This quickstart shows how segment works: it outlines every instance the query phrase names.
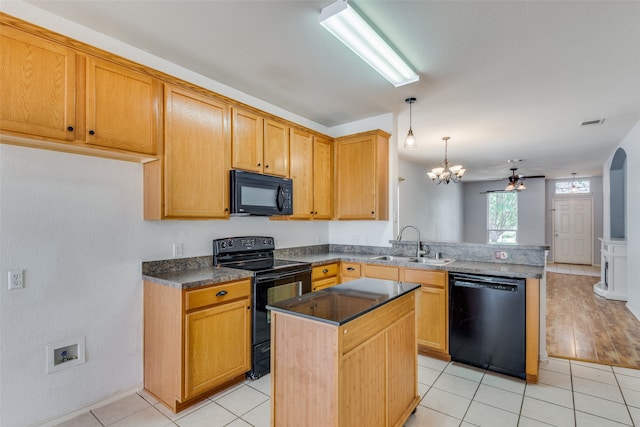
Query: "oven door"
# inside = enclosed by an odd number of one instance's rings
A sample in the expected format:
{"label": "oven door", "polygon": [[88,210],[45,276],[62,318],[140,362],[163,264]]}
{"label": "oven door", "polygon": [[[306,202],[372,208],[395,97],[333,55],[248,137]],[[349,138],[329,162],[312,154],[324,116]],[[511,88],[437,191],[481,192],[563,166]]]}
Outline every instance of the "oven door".
{"label": "oven door", "polygon": [[265,342],[270,341],[270,331],[271,315],[270,310],[265,309],[267,305],[280,301],[298,296],[311,291],[311,270],[284,273],[270,273],[256,276],[255,280],[253,298],[253,327],[252,342],[254,345]]}

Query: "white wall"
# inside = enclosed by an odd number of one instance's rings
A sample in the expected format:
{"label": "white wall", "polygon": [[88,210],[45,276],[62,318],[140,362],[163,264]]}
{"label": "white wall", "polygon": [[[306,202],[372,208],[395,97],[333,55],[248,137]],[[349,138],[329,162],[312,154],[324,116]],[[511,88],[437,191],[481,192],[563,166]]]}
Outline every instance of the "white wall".
{"label": "white wall", "polygon": [[[397,184],[399,193],[399,226],[412,225],[419,229],[422,241],[462,241],[463,221],[463,185],[453,183],[436,185],[426,176],[426,167],[403,159],[398,159],[398,175],[405,179]],[[415,240],[413,232],[408,230],[408,234],[402,238]]]}
{"label": "white wall", "polygon": [[[527,189],[518,193],[518,244],[525,244],[540,245],[545,244],[545,184],[543,179],[531,179],[526,182]],[[504,188],[507,183],[478,181],[478,182],[464,182],[464,226],[463,237],[465,242],[480,243],[487,243],[487,200],[486,191]]]}
{"label": "white wall", "polygon": [[[626,199],[627,203],[627,210],[626,214],[627,222],[627,276],[628,298],[627,307],[633,312],[636,317],[640,318],[640,282],[631,279],[640,276],[640,263],[636,262],[640,259],[640,222],[632,220],[640,217],[640,185],[627,185]],[[639,182],[640,178],[640,123],[639,121],[618,146],[624,149],[627,155],[627,183]],[[605,204],[609,204],[608,178],[613,152],[612,155],[603,166]],[[608,236],[610,228],[610,213],[608,207],[604,212],[604,224],[605,236]]]}
{"label": "white wall", "polygon": [[[0,292],[0,377],[1,425],[6,427],[26,425],[69,412],[123,390],[140,387],[142,383],[142,290],[139,264],[144,260],[170,258],[173,241],[183,242],[186,257],[211,254],[211,239],[233,235],[262,234],[275,236],[280,247],[287,247],[328,242],[328,222],[301,222],[270,221],[265,218],[234,218],[229,221],[142,221],[142,168],[139,164],[5,145],[0,145],[0,229],[2,233],[0,252],[0,277],[6,278],[9,269],[25,269],[25,290],[8,291],[5,285]],[[86,364],[49,374],[45,372],[46,344],[86,336]]]}
{"label": "white wall", "polygon": [[[183,242],[185,257],[211,254],[211,239],[233,235],[258,234],[274,235],[279,248],[329,242],[329,223],[325,221],[270,221],[265,218],[234,218],[228,221],[142,221],[142,166],[138,164],[6,145],[0,145],[0,277],[5,278],[0,293],[0,425],[4,427],[25,426],[60,416],[123,391],[142,387],[142,289],[140,275],[140,261],[170,258],[172,242]],[[21,2],[3,1],[0,5],[2,11],[179,77],[321,132],[329,133],[326,128],[172,64]],[[46,374],[46,344],[86,336],[86,364]],[[6,285],[7,272],[11,269],[24,269],[26,289],[8,292]],[[367,227],[364,223],[360,228],[363,235]]]}

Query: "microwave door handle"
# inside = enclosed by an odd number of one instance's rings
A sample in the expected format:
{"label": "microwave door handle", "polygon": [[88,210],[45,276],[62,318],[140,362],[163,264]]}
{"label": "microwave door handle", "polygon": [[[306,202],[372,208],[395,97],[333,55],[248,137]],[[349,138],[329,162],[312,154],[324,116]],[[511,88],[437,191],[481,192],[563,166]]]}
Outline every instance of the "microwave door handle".
{"label": "microwave door handle", "polygon": [[279,184],[278,188],[276,200],[276,203],[278,211],[283,211],[286,198],[284,192],[283,186]]}

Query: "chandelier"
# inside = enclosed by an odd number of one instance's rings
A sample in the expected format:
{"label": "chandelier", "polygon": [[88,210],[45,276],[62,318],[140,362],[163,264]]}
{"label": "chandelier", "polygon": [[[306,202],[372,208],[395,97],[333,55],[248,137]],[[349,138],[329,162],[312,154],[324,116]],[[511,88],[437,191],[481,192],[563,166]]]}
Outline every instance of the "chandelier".
{"label": "chandelier", "polygon": [[445,155],[444,160],[441,167],[434,168],[429,172],[427,174],[433,181],[436,184],[444,183],[447,184],[451,181],[455,183],[459,182],[462,178],[466,170],[460,165],[449,166],[449,162],[447,158],[447,147],[448,141],[451,137],[445,137],[441,138],[445,141]]}

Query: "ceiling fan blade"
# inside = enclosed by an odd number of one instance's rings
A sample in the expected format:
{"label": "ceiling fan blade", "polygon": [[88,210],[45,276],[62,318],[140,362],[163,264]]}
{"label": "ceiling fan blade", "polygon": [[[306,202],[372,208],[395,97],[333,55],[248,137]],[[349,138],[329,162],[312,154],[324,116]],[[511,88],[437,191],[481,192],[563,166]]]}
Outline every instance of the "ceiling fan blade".
{"label": "ceiling fan blade", "polygon": [[545,178],[545,175],[520,175],[520,178],[523,179],[543,178]]}

